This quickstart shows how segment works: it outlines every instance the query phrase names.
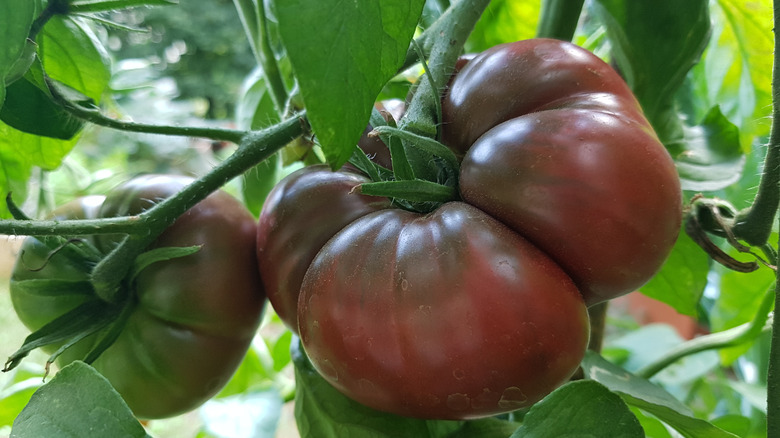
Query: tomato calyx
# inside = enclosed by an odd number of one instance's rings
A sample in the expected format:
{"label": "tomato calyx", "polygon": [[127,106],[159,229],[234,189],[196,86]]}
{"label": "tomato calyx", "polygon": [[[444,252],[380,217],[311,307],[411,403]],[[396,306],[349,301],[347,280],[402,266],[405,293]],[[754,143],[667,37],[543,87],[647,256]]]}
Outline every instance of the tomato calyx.
{"label": "tomato calyx", "polygon": [[384,118],[376,108],[372,114],[371,125],[375,127],[368,134],[369,138],[379,137],[388,148],[391,156],[392,170],[373,161],[358,145],[349,162],[368,176],[371,182],[361,184],[354,189],[356,193],[390,198],[397,207],[410,211],[421,213],[427,213],[436,209],[444,203],[459,200],[458,186],[459,160],[451,150],[437,140],[397,128],[392,118]]}
{"label": "tomato calyx", "polygon": [[[46,361],[44,378],[48,375],[50,365],[64,352],[87,337],[95,335],[100,337],[82,359],[87,364],[94,362],[106,349],[110,347],[122,331],[129,316],[135,308],[137,301],[132,291],[133,282],[143,269],[156,262],[187,256],[198,251],[201,246],[157,248],[143,253],[137,257],[127,278],[121,282],[120,301],[112,303],[103,300],[97,295],[90,279],[90,274],[102,257],[101,252],[87,239],[58,236],[40,236],[34,238],[38,244],[43,245],[49,252],[42,266],[30,266],[26,268],[32,272],[42,270],[55,256],[58,263],[66,263],[78,271],[77,278],[28,279],[15,282],[15,290],[38,296],[55,295],[62,297],[72,296],[85,299],[82,303],[46,324],[26,337],[21,347],[6,359],[2,372],[7,372],[15,368],[32,350],[51,345],[59,346]],[[24,261],[24,253],[20,253],[20,260]]]}

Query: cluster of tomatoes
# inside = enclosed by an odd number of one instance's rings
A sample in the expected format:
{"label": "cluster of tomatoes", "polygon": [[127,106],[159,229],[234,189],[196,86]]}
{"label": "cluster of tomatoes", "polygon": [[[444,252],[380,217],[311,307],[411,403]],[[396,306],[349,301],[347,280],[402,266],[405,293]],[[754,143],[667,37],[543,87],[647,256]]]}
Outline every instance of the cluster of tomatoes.
{"label": "cluster of tomatoes", "polygon": [[[590,334],[587,307],[637,289],[657,272],[677,238],[681,218],[681,191],[675,167],[621,76],[596,56],[568,42],[538,39],[497,46],[474,57],[458,72],[442,99],[441,140],[460,157],[459,198],[426,213],[407,211],[390,199],[357,194],[354,187],[370,181],[357,170],[308,166],[280,181],[266,200],[258,225],[240,203],[221,191],[211,195],[176,221],[156,242],[156,246],[203,245],[196,254],[151,265],[134,280],[136,308],[119,338],[94,364],[113,383],[139,416],[160,417],[188,410],[214,394],[235,370],[257,327],[266,294],[281,319],[298,335],[313,365],[328,382],[348,396],[373,408],[406,416],[443,419],[466,419],[493,415],[530,406],[570,378],[583,356]],[[181,189],[186,179],[156,176],[133,181],[107,197],[95,214],[102,216],[130,215]],[[84,273],[57,264],[54,256],[42,270],[24,269],[46,259],[49,250],[29,240],[14,274],[14,283],[59,276],[82,282]],[[76,304],[28,294],[12,283],[15,305],[22,320],[34,330]],[[81,353],[76,349],[62,358],[72,361]],[[85,217],[86,209],[67,217]]]}

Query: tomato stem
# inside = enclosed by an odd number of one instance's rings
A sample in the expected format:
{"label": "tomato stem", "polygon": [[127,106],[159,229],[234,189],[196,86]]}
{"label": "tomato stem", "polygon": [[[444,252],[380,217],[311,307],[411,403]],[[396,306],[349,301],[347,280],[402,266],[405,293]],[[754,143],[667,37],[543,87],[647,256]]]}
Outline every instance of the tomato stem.
{"label": "tomato stem", "polygon": [[590,338],[588,345],[588,350],[594,351],[600,353],[603,345],[607,315],[608,306],[608,302],[603,302],[594,305],[588,308],[588,313],[591,327]]}
{"label": "tomato stem", "polygon": [[[680,359],[693,354],[708,350],[727,348],[751,341],[770,329],[770,325],[774,325],[776,319],[770,316],[775,297],[774,287],[767,291],[761,304],[754,318],[749,322],[728,330],[701,336],[683,343],[668,351],[663,356],[634,373],[640,377],[648,379]],[[770,398],[772,392],[770,387]]]}
{"label": "tomato stem", "polygon": [[38,34],[47,22],[56,15],[67,15],[70,11],[69,0],[50,0],[41,13],[32,24],[28,37],[31,40],[35,41]]}
{"label": "tomato stem", "polygon": [[551,38],[568,41],[571,41],[575,33],[584,2],[584,0],[544,0],[541,9],[541,14],[536,36],[540,38]]}
{"label": "tomato stem", "polygon": [[91,278],[96,294],[105,301],[112,303],[122,300],[120,284],[128,274],[136,257],[181,215],[213,192],[219,189],[230,180],[244,173],[257,164],[270,156],[306,130],[304,113],[302,113],[264,130],[249,133],[243,138],[239,147],[235,152],[208,173],[185,187],[175,195],[164,200],[139,215],[144,223],[146,233],[129,236],[96,265]]}
{"label": "tomato stem", "polygon": [[489,3],[489,0],[461,0],[453,4],[426,32],[421,44],[423,51],[430,51],[428,62],[432,80],[436,83],[432,84],[427,75],[423,76],[409,106],[406,114],[399,123],[399,128],[417,133],[435,139],[437,132],[437,122],[435,113],[436,103],[433,101],[441,95],[440,90],[434,88],[435,84],[446,84],[466,40]]}
{"label": "tomato stem", "polygon": [[50,78],[46,78],[47,84],[52,96],[53,100],[72,115],[78,118],[97,125],[124,131],[164,135],[198,137],[235,143],[239,143],[247,135],[248,131],[209,127],[199,127],[155,125],[131,122],[114,119],[104,116],[98,108],[87,108],[71,101],[61,94]]}
{"label": "tomato stem", "polygon": [[[773,110],[770,137],[763,173],[755,201],[744,216],[738,215],[735,231],[738,236],[755,245],[762,245],[766,243],[771,232],[772,223],[777,212],[780,199],[780,56],[775,49],[772,84]],[[767,436],[780,436],[780,322],[774,319],[772,329],[767,379]],[[780,36],[777,31],[780,21],[780,0],[774,0],[773,5],[775,47],[780,47]],[[775,309],[780,309],[780,279],[776,273],[775,296]],[[776,259],[776,267],[780,259]]]}
{"label": "tomato stem", "polygon": [[[733,229],[735,236],[754,246],[760,246],[767,243],[772,230],[772,225],[780,203],[780,61],[775,50],[772,85],[772,94],[774,104],[772,114],[772,124],[769,141],[763,167],[763,172],[756,196],[751,206],[738,214]],[[774,18],[775,30],[780,24],[780,0],[774,0]],[[780,47],[780,38],[777,31],[774,31],[775,47]]]}
{"label": "tomato stem", "polygon": [[265,11],[264,2],[258,2],[257,6],[258,20],[258,35],[259,41],[256,42],[259,51],[256,55],[262,67],[267,84],[276,109],[278,114],[282,115],[284,113],[288,98],[287,91],[282,78],[275,55],[270,45],[268,29],[268,24]]}

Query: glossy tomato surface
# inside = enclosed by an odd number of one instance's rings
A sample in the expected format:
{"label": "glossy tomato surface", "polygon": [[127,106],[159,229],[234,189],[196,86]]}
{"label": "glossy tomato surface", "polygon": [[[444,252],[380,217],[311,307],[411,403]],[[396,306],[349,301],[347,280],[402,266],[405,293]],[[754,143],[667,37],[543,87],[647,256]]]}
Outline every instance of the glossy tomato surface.
{"label": "glossy tomato surface", "polygon": [[[202,245],[197,253],[180,258],[154,263],[142,271],[131,286],[135,307],[119,337],[93,364],[117,389],[137,416],[144,418],[168,417],[191,410],[213,396],[230,378],[245,354],[260,322],[265,299],[257,269],[255,252],[256,222],[241,203],[227,193],[219,191],[209,196],[184,214],[155,241],[151,248]],[[107,197],[98,214],[104,217],[136,214],[178,191],[191,182],[191,178],[162,175],[150,175],[134,179],[112,191]],[[21,320],[34,330],[41,326],[35,309],[16,304],[28,298],[18,296],[13,300]],[[61,366],[82,357],[97,339],[92,337],[64,353],[58,362]],[[13,279],[40,278],[56,274],[51,271],[31,272],[25,265],[17,264]],[[105,250],[111,247],[111,240],[100,239],[97,246]],[[53,270],[59,263],[56,253],[49,263]],[[70,310],[72,303],[60,303],[62,313]],[[10,289],[13,297],[15,288],[13,281]]]}
{"label": "glossy tomato surface", "polygon": [[464,200],[505,223],[551,256],[572,277],[589,306],[638,289],[657,272],[673,247],[680,229],[682,200],[679,181],[673,161],[650,127],[633,95],[618,74],[593,54],[570,43],[555,40],[537,39],[502,45],[487,50],[468,63],[456,77],[443,101],[443,142],[464,155],[459,187]]}
{"label": "glossy tomato surface", "polygon": [[298,332],[297,313],[299,292],[304,275],[315,256],[332,236],[354,220],[369,213],[390,207],[388,199],[359,195],[351,192],[354,188],[369,179],[354,172],[333,172],[325,166],[310,166],[297,171],[276,185],[267,198],[259,219],[257,238],[257,254],[259,269],[270,301],[275,311],[291,330]]}
{"label": "glossy tomato surface", "polygon": [[468,204],[452,201],[426,216],[392,208],[361,217],[334,236],[314,259],[303,282],[299,304],[300,337],[315,368],[337,388],[365,405],[405,416],[446,419],[458,419],[482,417],[530,406],[567,380],[580,362],[589,337],[588,317],[582,298],[570,278],[548,257],[506,226]]}

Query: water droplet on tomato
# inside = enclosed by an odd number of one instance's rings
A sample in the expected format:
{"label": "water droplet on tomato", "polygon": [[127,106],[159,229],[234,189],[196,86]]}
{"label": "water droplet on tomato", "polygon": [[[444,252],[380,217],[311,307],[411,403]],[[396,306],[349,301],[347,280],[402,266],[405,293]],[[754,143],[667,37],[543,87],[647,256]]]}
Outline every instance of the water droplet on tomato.
{"label": "water droplet on tomato", "polygon": [[338,372],[336,368],[329,360],[326,359],[321,362],[320,367],[320,371],[322,375],[333,382],[338,382],[339,378]]}
{"label": "water droplet on tomato", "polygon": [[503,409],[512,409],[510,410],[518,409],[524,407],[528,399],[525,395],[519,388],[515,387],[509,387],[503,391],[501,398],[498,403],[498,406]]}

